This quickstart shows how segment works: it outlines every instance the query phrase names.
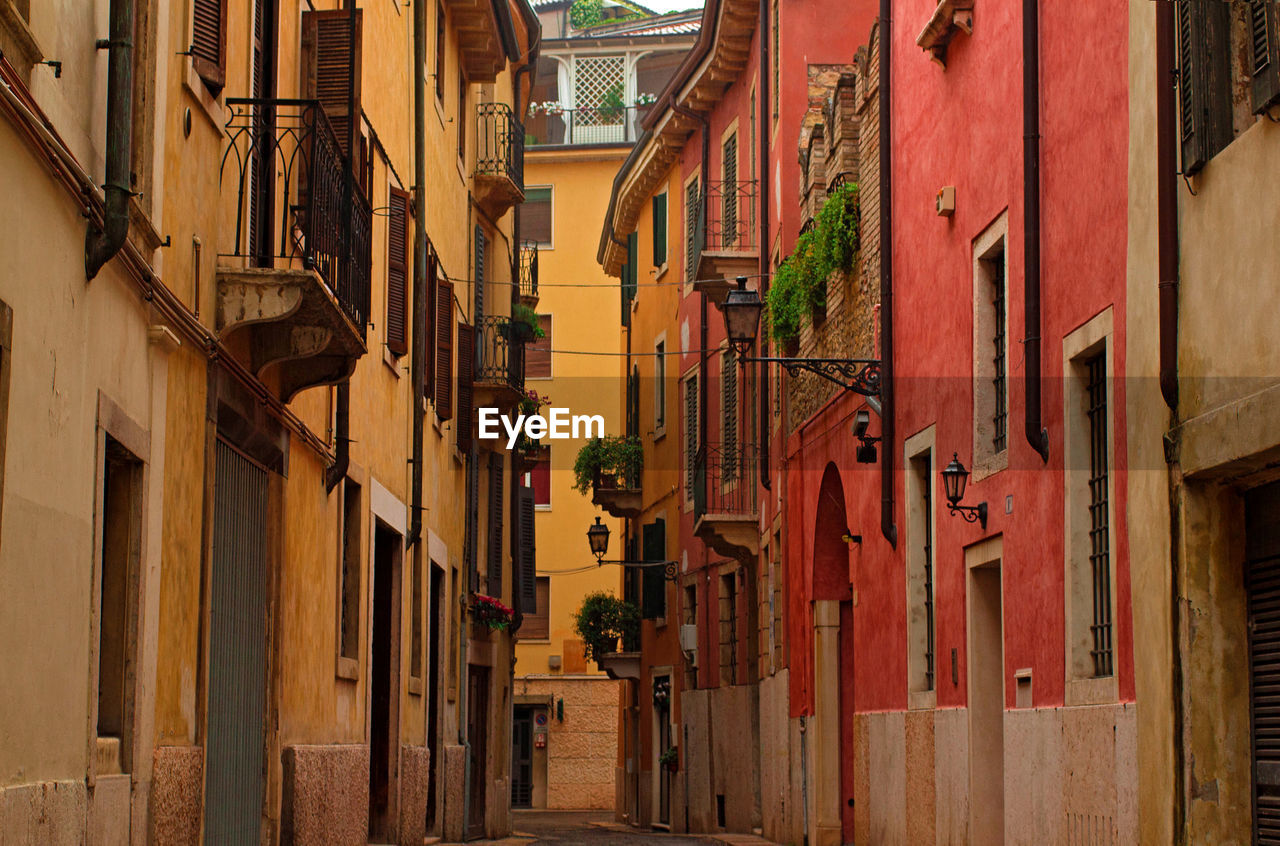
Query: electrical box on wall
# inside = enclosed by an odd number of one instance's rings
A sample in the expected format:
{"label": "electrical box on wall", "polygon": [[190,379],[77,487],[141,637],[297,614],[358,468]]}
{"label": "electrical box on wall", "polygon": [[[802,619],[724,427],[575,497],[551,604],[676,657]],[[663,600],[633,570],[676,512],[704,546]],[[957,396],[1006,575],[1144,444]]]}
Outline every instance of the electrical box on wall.
{"label": "electrical box on wall", "polygon": [[680,627],[680,646],[683,651],[696,653],[697,647],[697,627],[693,624],[682,624]]}
{"label": "electrical box on wall", "polygon": [[936,211],[939,216],[948,217],[952,216],[955,211],[955,186],[946,186],[938,190],[936,197]]}

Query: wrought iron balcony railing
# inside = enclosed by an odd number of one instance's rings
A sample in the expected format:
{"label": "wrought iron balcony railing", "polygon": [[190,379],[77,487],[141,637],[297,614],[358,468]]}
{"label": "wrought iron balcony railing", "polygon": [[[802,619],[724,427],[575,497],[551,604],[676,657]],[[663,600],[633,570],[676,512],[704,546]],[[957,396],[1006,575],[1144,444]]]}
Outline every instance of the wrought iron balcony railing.
{"label": "wrought iron balcony railing", "polygon": [[485,316],[475,328],[476,360],[475,380],[479,383],[510,388],[520,392],[524,390],[524,344],[514,340],[510,319],[505,316]]}
{"label": "wrought iron balcony railing", "polygon": [[536,300],[538,296],[538,246],[536,242],[530,241],[523,241],[519,253],[519,294],[521,298],[529,300]]}
{"label": "wrought iron balcony railing", "polygon": [[523,175],[525,130],[508,105],[503,103],[482,103],[477,106],[477,134],[478,144],[476,166],[476,174],[484,176],[504,176],[510,179],[522,194],[524,189]]}
{"label": "wrought iron balcony railing", "polygon": [[695,240],[696,252],[750,252],[755,250],[758,237],[756,225],[756,181],[713,181],[708,184],[705,196],[700,198],[695,221]]}
{"label": "wrought iron balcony railing", "polygon": [[317,100],[228,98],[227,144],[219,173],[224,185],[229,178],[235,181],[235,234],[229,255],[244,258],[259,267],[302,267],[316,271],[363,338],[369,313],[372,228],[372,208],[355,180],[347,178],[348,166],[325,111]]}
{"label": "wrought iron balcony railing", "polygon": [[747,517],[757,513],[757,489],[758,447],[753,443],[715,443],[701,446],[695,457],[693,493],[694,519],[698,520],[708,514]]}
{"label": "wrought iron balcony railing", "polygon": [[634,143],[641,135],[640,122],[651,106],[599,106],[571,109],[548,110],[539,108],[531,114],[526,125],[527,143],[532,146],[604,145]]}

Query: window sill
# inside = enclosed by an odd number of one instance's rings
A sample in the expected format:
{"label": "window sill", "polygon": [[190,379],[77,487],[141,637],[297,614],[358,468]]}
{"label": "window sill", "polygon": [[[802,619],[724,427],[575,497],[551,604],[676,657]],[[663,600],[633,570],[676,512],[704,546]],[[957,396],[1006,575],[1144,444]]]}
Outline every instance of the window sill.
{"label": "window sill", "polygon": [[914,711],[931,710],[936,709],[936,690],[909,691],[908,698],[908,710]]}
{"label": "window sill", "polygon": [[534,637],[526,638],[520,637],[517,633],[516,638],[517,643],[521,644],[536,645],[550,645],[552,641],[548,638],[540,637]]}
{"label": "window sill", "polygon": [[335,675],[340,679],[354,681],[358,681],[358,660],[344,657],[338,657]]}
{"label": "window sill", "polygon": [[420,677],[411,676],[408,681],[408,694],[415,696],[422,696],[424,686],[423,681]]}
{"label": "window sill", "polygon": [[656,269],[655,276],[655,281],[661,280],[667,273],[669,269],[669,262],[664,262],[661,266]]}
{"label": "window sill", "polygon": [[400,364],[401,358],[393,354],[385,344],[382,346],[383,354],[383,362],[392,372],[397,379],[402,378],[403,374]]}
{"label": "window sill", "polygon": [[1100,678],[1068,679],[1065,687],[1064,706],[1075,706],[1113,704],[1118,703],[1118,679],[1114,676]]}
{"label": "window sill", "polygon": [[975,456],[974,466],[972,471],[971,482],[978,482],[1008,468],[1008,450],[1007,448],[998,453],[984,455],[980,457]]}
{"label": "window sill", "polygon": [[652,439],[655,443],[660,440],[664,439],[666,436],[665,424],[656,426],[652,434]]}
{"label": "window sill", "polygon": [[223,104],[211,94],[201,78],[195,71],[192,57],[186,56],[184,86],[197,102],[201,112],[215,131],[221,134],[226,121]]}
{"label": "window sill", "polygon": [[0,29],[7,38],[0,38],[0,44],[11,43],[16,53],[14,65],[21,71],[28,69],[44,59],[44,54],[38,42],[26,21],[13,5],[12,0],[0,0]]}
{"label": "window sill", "polygon": [[535,511],[542,512],[551,512],[553,507],[549,504],[535,504]]}

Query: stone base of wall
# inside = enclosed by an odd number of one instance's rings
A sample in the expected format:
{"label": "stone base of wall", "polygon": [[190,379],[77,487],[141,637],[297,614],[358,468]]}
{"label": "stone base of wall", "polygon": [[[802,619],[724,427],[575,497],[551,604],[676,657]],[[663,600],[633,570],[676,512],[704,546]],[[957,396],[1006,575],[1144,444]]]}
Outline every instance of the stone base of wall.
{"label": "stone base of wall", "polygon": [[466,748],[460,745],[445,745],[444,750],[443,799],[441,811],[443,838],[446,842],[462,842],[465,837],[464,797],[466,787],[465,780],[465,768]]}
{"label": "stone base of wall", "polygon": [[86,841],[85,837],[89,800],[86,784],[82,781],[48,781],[0,788],[0,846],[26,846],[31,843],[46,846],[80,846]]}
{"label": "stone base of wall", "polygon": [[363,846],[367,843],[369,804],[369,748],[364,745],[296,745],[286,747],[283,753],[283,796],[281,830],[282,846],[310,846],[317,844],[336,846]]}
{"label": "stone base of wall", "polygon": [[89,794],[89,805],[88,846],[124,846],[133,842],[143,842],[142,836],[131,839],[132,777],[128,773],[97,777],[95,784]]}
{"label": "stone base of wall", "polygon": [[400,804],[399,843],[403,846],[421,846],[427,833],[425,827],[425,819],[428,795],[430,755],[426,746],[402,746],[400,762]]}
{"label": "stone base of wall", "polygon": [[199,846],[201,835],[201,821],[203,806],[203,775],[204,749],[198,746],[159,746],[153,752],[153,771],[150,804],[150,818],[148,843],[158,846]]}

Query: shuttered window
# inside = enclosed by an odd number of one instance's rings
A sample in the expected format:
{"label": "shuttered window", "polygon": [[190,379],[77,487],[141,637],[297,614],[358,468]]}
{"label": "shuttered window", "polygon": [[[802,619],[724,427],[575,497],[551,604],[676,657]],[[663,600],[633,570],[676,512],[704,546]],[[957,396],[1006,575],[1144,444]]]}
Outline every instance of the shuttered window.
{"label": "shuttered window", "polygon": [[1181,128],[1182,168],[1184,175],[1194,175],[1233,138],[1230,65],[1230,4],[1218,2],[1178,2],[1176,6],[1178,19],[1179,105]]}
{"label": "shuttered window", "polygon": [[722,167],[723,171],[722,200],[723,204],[722,237],[723,245],[728,246],[736,243],[738,232],[738,199],[737,195],[738,169],[738,147],[736,132],[724,140],[723,147]]}
{"label": "shuttered window", "polygon": [[1250,67],[1252,74],[1252,93],[1253,111],[1258,114],[1280,99],[1280,35],[1277,31],[1277,25],[1280,15],[1275,0],[1251,0],[1249,21],[1250,29]]}
{"label": "shuttered window", "polygon": [[686,186],[685,207],[686,243],[686,283],[691,284],[694,280],[698,256],[695,242],[696,236],[699,193],[699,184],[696,178]]}
{"label": "shuttered window", "polygon": [[738,398],[737,361],[732,349],[727,349],[722,353],[721,364],[722,444],[724,460],[723,479],[728,482],[737,478],[738,414]]}
{"label": "shuttered window", "polygon": [[455,421],[457,445],[460,451],[467,454],[471,449],[473,438],[473,393],[474,371],[474,343],[475,331],[473,327],[460,321],[457,328],[457,350],[458,364],[457,387],[457,413]]}
{"label": "shuttered window", "polygon": [[[349,155],[352,129],[351,116],[355,116],[357,129],[361,108],[361,51],[362,13],[357,9],[354,34],[351,30],[349,11],[343,10],[304,12],[302,21],[303,75],[307,96],[319,100],[336,135],[339,147],[344,155]],[[357,160],[357,169],[362,170]]]}
{"label": "shuttered window", "polygon": [[227,0],[192,0],[192,32],[190,48],[193,68],[215,95],[221,91],[225,84],[227,8]]}
{"label": "shuttered window", "polygon": [[628,235],[627,242],[626,260],[622,271],[621,288],[621,304],[622,308],[621,321],[624,326],[630,326],[631,305],[636,296],[638,277],[638,234],[634,232]]}
{"label": "shuttered window", "polygon": [[534,584],[534,600],[527,608],[521,602],[521,610],[523,614],[523,621],[517,634],[518,639],[529,640],[545,640],[549,638],[549,621],[550,577],[535,577]]}
{"label": "shuttered window", "polygon": [[534,339],[525,346],[525,378],[550,378],[552,374],[551,355],[553,335],[553,325],[552,316],[548,314],[537,314],[539,328],[543,329],[543,337]]}
{"label": "shuttered window", "polygon": [[435,75],[435,90],[437,99],[444,105],[444,85],[446,37],[446,21],[445,10],[442,2],[437,2],[436,21],[436,37],[435,46],[436,52]]}
{"label": "shuttered window", "polygon": [[502,560],[504,505],[504,461],[502,455],[490,454],[488,461],[488,512],[487,561],[487,589],[491,596],[499,597],[502,595]]}
{"label": "shuttered window", "polygon": [[652,201],[653,253],[652,263],[656,268],[660,268],[667,263],[667,215],[668,193],[665,191],[653,197]]}
{"label": "shuttered window", "polygon": [[699,408],[698,387],[698,376],[695,372],[684,381],[684,425],[686,476],[686,497],[692,498],[695,478],[696,461],[699,444],[698,413]]}
{"label": "shuttered window", "polygon": [[[663,567],[656,566],[642,568],[642,595],[641,599],[642,615],[645,619],[666,618],[666,583]],[[665,525],[664,519],[657,519],[653,523],[642,525],[642,554],[644,562],[662,562],[667,560]]]}
{"label": "shuttered window", "polygon": [[531,187],[526,189],[525,202],[516,207],[520,225],[520,235],[522,240],[535,242],[541,247],[551,248],[553,241],[552,214],[552,187]]}
{"label": "shuttered window", "polygon": [[473,279],[475,303],[476,325],[480,325],[482,319],[486,313],[483,281],[485,280],[485,262],[487,250],[487,238],[484,230],[479,224],[474,227],[473,244],[474,250],[473,273]]}
{"label": "shuttered window", "polygon": [[1255,844],[1273,844],[1280,839],[1280,740],[1274,726],[1280,723],[1280,636],[1280,483],[1272,483],[1247,492],[1244,499],[1248,653],[1250,671],[1251,725],[1254,785]]}
{"label": "shuttered window", "polygon": [[389,199],[386,340],[390,352],[396,356],[404,356],[408,350],[408,314],[407,309],[408,295],[408,223],[410,204],[410,194],[392,186]]}
{"label": "shuttered window", "polygon": [[[537,594],[535,536],[536,521],[535,516],[535,499],[533,489],[527,486],[519,486],[516,493],[516,519],[514,529],[514,542],[513,559],[519,564],[516,569],[517,587],[515,594],[517,608],[528,616],[538,611]],[[544,615],[546,606],[542,605]]]}
{"label": "shuttered window", "polygon": [[427,323],[423,330],[425,353],[424,376],[421,388],[424,400],[433,398],[435,394],[436,352],[435,330],[438,293],[438,274],[437,259],[432,245],[428,239],[426,246],[426,317]]}
{"label": "shuttered window", "polygon": [[453,305],[453,284],[441,275],[437,280],[435,340],[435,405],[437,417],[441,420],[449,420],[453,415],[453,383],[452,378],[454,314]]}

